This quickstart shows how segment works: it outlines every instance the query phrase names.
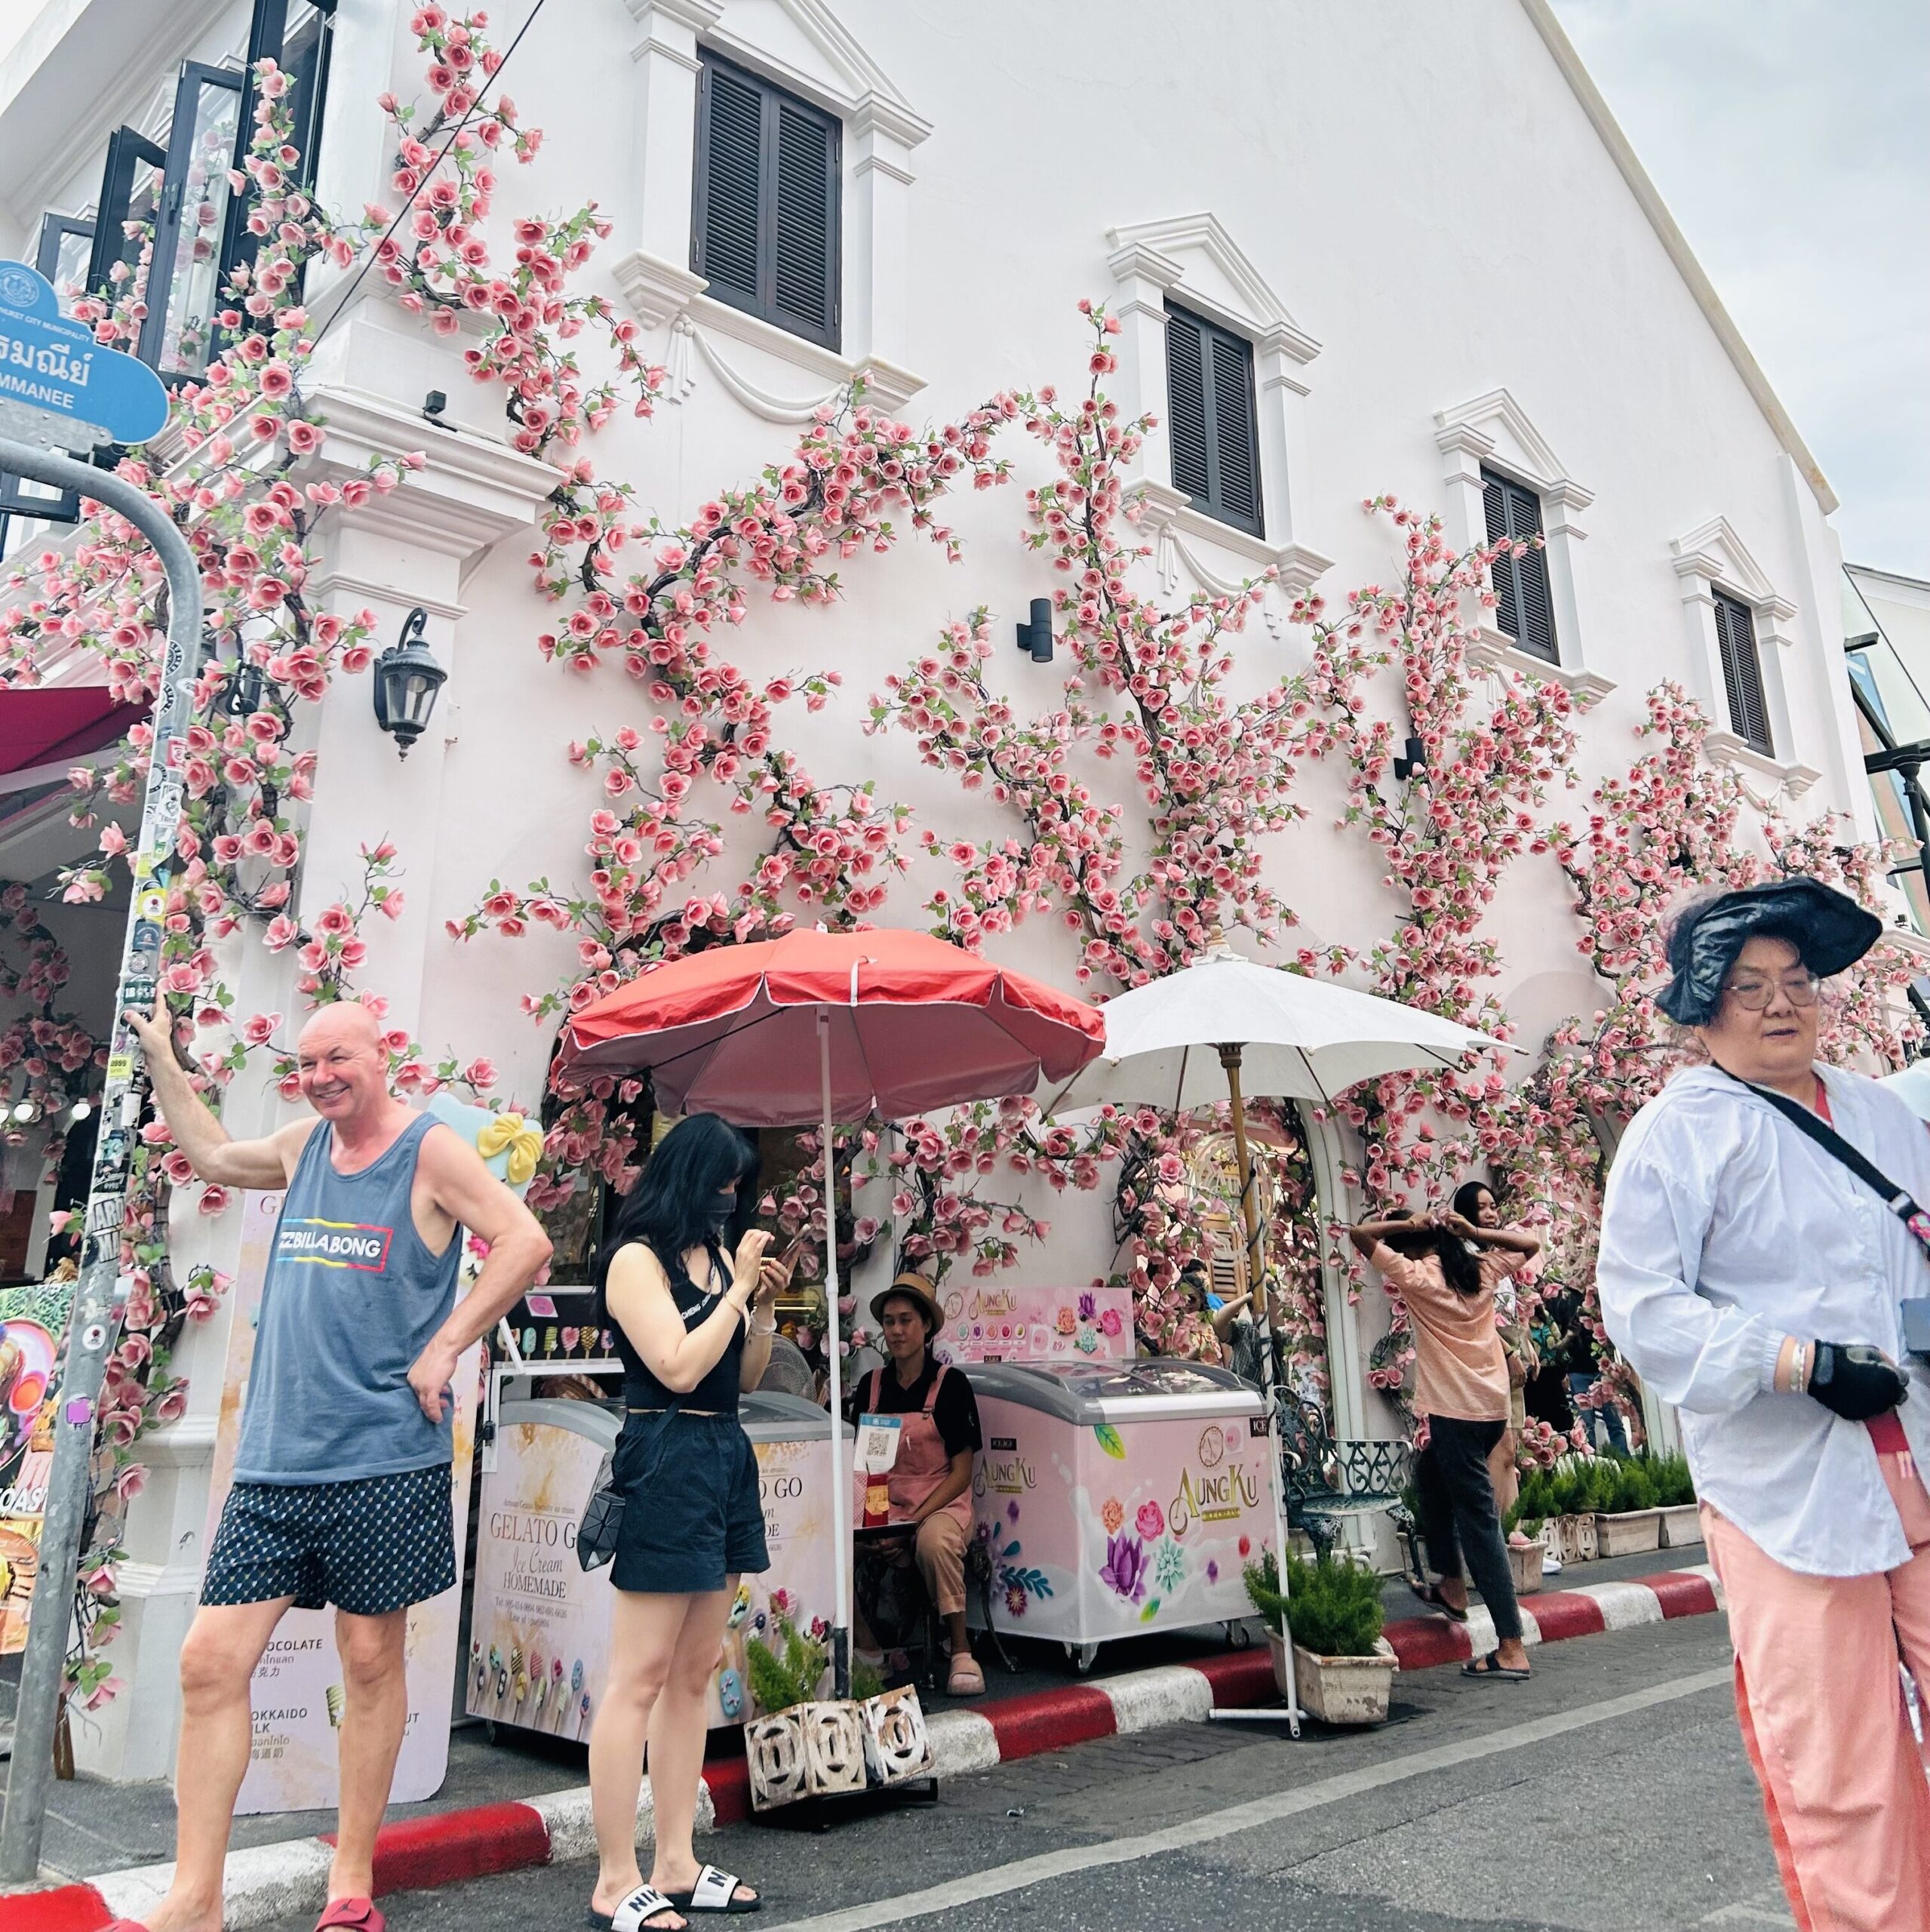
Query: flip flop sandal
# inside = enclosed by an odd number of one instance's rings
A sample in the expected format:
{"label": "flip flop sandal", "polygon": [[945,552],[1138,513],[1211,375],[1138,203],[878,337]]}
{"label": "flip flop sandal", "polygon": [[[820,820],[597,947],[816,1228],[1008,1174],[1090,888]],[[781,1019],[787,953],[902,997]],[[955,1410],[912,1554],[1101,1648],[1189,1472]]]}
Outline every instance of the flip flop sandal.
{"label": "flip flop sandal", "polygon": [[140,1922],[129,1918],[121,1918],[113,1920],[106,1929],[104,1932],[148,1932],[148,1928]]}
{"label": "flip flop sandal", "polygon": [[956,1697],[975,1697],[984,1694],[985,1685],[982,1669],[974,1658],[954,1659],[947,1678],[946,1694]]}
{"label": "flip flop sandal", "polygon": [[652,1923],[668,1915],[681,1917],[684,1909],[681,1903],[645,1884],[626,1897],[612,1913],[602,1913],[592,1908],[587,1912],[588,1923],[598,1932],[673,1932],[673,1928]]}
{"label": "flip flop sandal", "polygon": [[1532,1674],[1529,1669],[1506,1667],[1500,1665],[1498,1649],[1464,1664],[1461,1673],[1464,1677],[1516,1681],[1529,1681]]}
{"label": "flip flop sandal", "polygon": [[1464,1624],[1468,1620],[1465,1608],[1458,1608],[1447,1601],[1441,1594],[1437,1584],[1424,1580],[1415,1573],[1410,1571],[1406,1574],[1406,1581],[1412,1593],[1422,1602],[1440,1609],[1451,1622]]}
{"label": "flip flop sandal", "polygon": [[386,1920],[368,1898],[346,1897],[330,1901],[316,1923],[315,1932],[330,1932],[330,1928],[346,1928],[346,1932],[385,1932]]}
{"label": "flip flop sandal", "polygon": [[707,1864],[702,1869],[690,1892],[675,1891],[666,1895],[671,1905],[680,1912],[717,1915],[745,1915],[761,1910],[763,1901],[756,1896],[739,1898],[739,1878]]}

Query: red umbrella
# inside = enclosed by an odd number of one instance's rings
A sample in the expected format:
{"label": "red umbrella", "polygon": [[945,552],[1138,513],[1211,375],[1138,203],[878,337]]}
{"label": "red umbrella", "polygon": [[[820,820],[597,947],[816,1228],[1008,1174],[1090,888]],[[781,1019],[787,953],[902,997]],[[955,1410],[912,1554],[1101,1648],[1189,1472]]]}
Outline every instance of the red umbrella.
{"label": "red umbrella", "polygon": [[883,929],[859,932],[794,931],[775,941],[717,947],[647,971],[567,1021],[556,1072],[564,1079],[650,1071],[660,1106],[669,1112],[711,1111],[748,1125],[821,1125],[826,1161],[828,1339],[833,1447],[833,1523],[836,1600],[833,1650],[838,1695],[848,1691],[848,1497],[843,1464],[837,1278],[829,1155],[834,1122],[859,1121],[874,1112],[891,1117],[1032,1091],[1040,1079],[1067,1080],[1102,1051],[1105,1023],[1097,1008],[918,931]]}

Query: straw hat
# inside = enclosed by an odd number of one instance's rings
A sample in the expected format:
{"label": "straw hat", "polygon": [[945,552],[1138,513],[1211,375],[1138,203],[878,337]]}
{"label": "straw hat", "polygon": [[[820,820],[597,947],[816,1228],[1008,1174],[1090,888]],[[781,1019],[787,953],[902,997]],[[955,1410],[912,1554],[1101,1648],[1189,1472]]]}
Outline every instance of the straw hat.
{"label": "straw hat", "polygon": [[926,1319],[928,1336],[937,1333],[943,1326],[944,1315],[930,1282],[921,1275],[911,1270],[899,1275],[888,1287],[874,1297],[870,1305],[873,1318],[882,1326],[884,1307],[893,1299],[908,1299],[917,1305]]}

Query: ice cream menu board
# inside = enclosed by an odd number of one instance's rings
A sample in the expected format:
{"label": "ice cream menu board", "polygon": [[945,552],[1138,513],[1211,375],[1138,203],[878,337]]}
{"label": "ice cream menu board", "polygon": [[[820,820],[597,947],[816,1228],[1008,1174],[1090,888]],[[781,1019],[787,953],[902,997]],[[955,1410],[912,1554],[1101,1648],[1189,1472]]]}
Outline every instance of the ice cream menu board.
{"label": "ice cream menu board", "polygon": [[938,1358],[948,1363],[1111,1361],[1130,1358],[1135,1352],[1130,1289],[1123,1285],[1077,1287],[1027,1287],[974,1283],[941,1290],[945,1324],[934,1343]]}
{"label": "ice cream menu board", "polygon": [[74,1283],[47,1282],[0,1291],[0,1654],[15,1654],[24,1647],[51,1453],[52,1419]]}

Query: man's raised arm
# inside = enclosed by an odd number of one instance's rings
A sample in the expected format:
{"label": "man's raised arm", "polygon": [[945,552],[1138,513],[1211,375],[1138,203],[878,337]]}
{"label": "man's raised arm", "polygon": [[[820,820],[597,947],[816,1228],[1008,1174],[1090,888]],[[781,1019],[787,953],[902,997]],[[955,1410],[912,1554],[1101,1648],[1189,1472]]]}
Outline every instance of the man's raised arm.
{"label": "man's raised arm", "polygon": [[290,1177],[289,1154],[313,1122],[297,1123],[269,1138],[243,1141],[232,1139],[196,1092],[174,1051],[171,1020],[162,995],[149,1016],[130,1012],[128,1017],[140,1039],[156,1106],[173,1137],[200,1179],[210,1183],[242,1189],[279,1189],[287,1186]]}

